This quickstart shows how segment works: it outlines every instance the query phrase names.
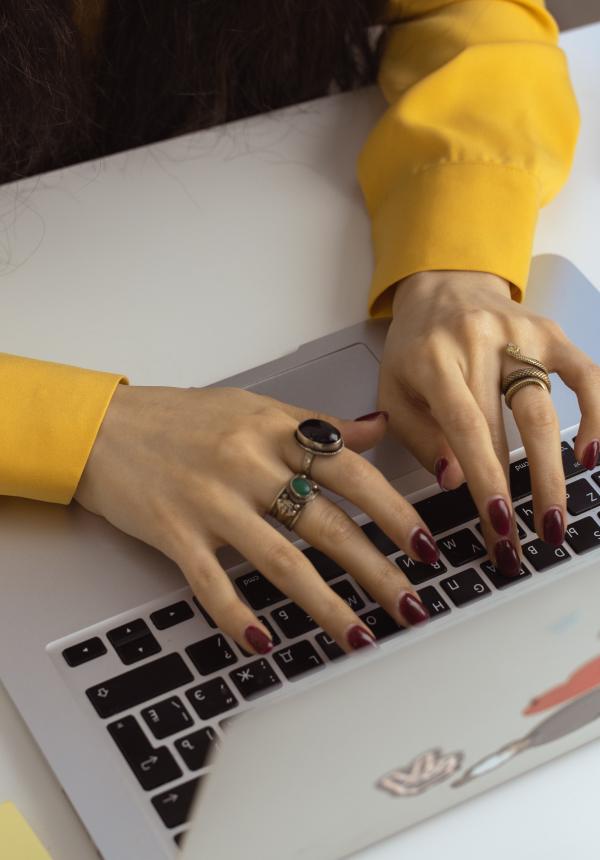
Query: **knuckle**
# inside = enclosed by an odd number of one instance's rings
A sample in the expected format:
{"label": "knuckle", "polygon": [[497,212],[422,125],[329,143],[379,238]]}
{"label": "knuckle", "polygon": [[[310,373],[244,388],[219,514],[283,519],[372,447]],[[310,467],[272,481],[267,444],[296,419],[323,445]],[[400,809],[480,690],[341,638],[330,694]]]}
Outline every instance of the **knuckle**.
{"label": "knuckle", "polygon": [[474,307],[462,310],[458,316],[456,322],[459,329],[464,334],[470,337],[486,338],[498,329],[498,319],[497,314],[486,309]]}
{"label": "knuckle", "polygon": [[480,430],[482,425],[482,414],[468,404],[456,404],[449,407],[440,417],[443,426],[457,434],[462,434],[476,432]]}
{"label": "knuckle", "polygon": [[362,487],[365,482],[372,478],[372,466],[366,459],[346,449],[347,453],[342,467],[343,477],[344,480],[358,487]]}
{"label": "knuckle", "polygon": [[279,580],[289,579],[293,574],[297,573],[301,565],[301,560],[298,559],[298,550],[291,544],[277,540],[270,543],[264,550],[264,560],[265,568],[275,578]]}
{"label": "knuckle", "polygon": [[546,317],[541,317],[537,320],[536,325],[541,328],[549,338],[561,341],[567,340],[567,336],[562,326],[554,320]]}
{"label": "knuckle", "polygon": [[332,505],[324,510],[320,519],[319,527],[320,537],[327,546],[334,546],[342,544],[355,537],[358,530],[358,527],[346,513],[336,506]]}
{"label": "knuckle", "polygon": [[247,469],[249,464],[253,463],[258,459],[256,447],[248,430],[244,428],[236,428],[231,430],[221,433],[215,441],[213,454],[216,469],[218,473],[228,473],[233,472],[237,473],[240,468]]}
{"label": "knuckle", "polygon": [[556,413],[551,404],[542,399],[534,398],[528,398],[523,400],[519,410],[521,419],[527,424],[529,428],[533,428],[536,432],[553,431],[558,425]]}

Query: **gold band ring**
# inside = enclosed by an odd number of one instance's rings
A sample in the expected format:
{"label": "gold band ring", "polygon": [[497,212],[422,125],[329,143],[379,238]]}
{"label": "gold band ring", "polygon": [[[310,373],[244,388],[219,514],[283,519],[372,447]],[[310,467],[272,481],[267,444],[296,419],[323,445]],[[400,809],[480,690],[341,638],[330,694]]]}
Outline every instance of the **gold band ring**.
{"label": "gold band ring", "polygon": [[548,374],[544,371],[537,369],[519,369],[510,373],[503,379],[502,386],[502,394],[506,394],[512,383],[518,380],[530,378],[536,378],[543,382],[547,387],[550,394],[551,390],[551,382]]}
{"label": "gold band ring", "polygon": [[536,385],[548,392],[548,388],[546,384],[539,379],[530,376],[529,378],[518,380],[513,383],[505,394],[505,400],[507,407],[512,409],[511,403],[514,396],[518,390],[529,385]]}

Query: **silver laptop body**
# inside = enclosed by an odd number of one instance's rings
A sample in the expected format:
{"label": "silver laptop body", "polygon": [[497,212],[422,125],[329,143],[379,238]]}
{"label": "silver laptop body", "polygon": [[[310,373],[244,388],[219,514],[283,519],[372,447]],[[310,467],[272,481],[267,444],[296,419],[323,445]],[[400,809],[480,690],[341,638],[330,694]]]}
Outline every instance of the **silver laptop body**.
{"label": "silver laptop body", "polygon": [[[465,606],[455,606],[439,582],[462,571],[451,567],[423,584],[435,588],[449,608],[423,627],[384,638],[376,654],[357,653],[329,661],[319,644],[318,629],[304,636],[320,656],[319,664],[291,680],[273,663],[277,686],[256,698],[245,700],[242,684],[233,685],[230,666],[207,677],[198,673],[185,648],[216,633],[196,605],[181,573],[166,557],[82,509],[2,497],[0,501],[0,554],[3,569],[0,609],[0,677],[105,860],[164,860],[177,854],[176,843],[189,828],[184,858],[340,858],[600,735],[600,695],[594,688],[600,624],[600,549],[579,554],[567,547],[557,562],[539,573],[525,556],[531,576],[499,590],[481,568],[485,557],[472,564],[487,589]],[[225,381],[329,413],[350,417],[375,409],[377,370],[387,324],[368,321],[307,344],[295,353]],[[576,268],[562,258],[548,255],[534,260],[527,298],[530,307],[557,319],[576,342],[599,362],[600,295]],[[104,717],[98,714],[113,694],[113,679],[174,655],[184,663],[190,679],[136,705]],[[400,491],[415,502],[436,492],[431,476],[389,439],[369,455]],[[141,618],[151,628],[161,650],[124,666],[106,633]],[[212,719],[199,718],[192,693],[209,681],[225,676],[236,703]],[[151,752],[131,769],[107,728],[124,727],[133,718]],[[192,722],[161,740],[156,736],[160,703],[175,696],[183,700]],[[571,444],[579,417],[575,396],[557,380],[552,390],[566,444]],[[186,762],[194,747],[189,738],[209,727],[215,741],[202,768],[191,771]],[[145,791],[138,779],[152,780],[153,760],[163,755],[174,761],[180,776]],[[87,640],[100,639],[105,654],[69,667],[62,652]],[[183,600],[192,608],[192,618],[159,630],[152,617]],[[197,791],[191,814],[173,826],[174,812],[191,783]],[[248,565],[226,550],[222,556],[234,581],[252,572]],[[510,413],[505,412],[514,461],[524,457]],[[593,503],[587,512],[571,517],[571,525],[589,517],[600,525],[600,507]],[[236,671],[255,661],[230,643]],[[358,585],[353,583],[366,617],[377,609]],[[600,492],[591,475],[578,473],[571,481],[586,480]],[[135,685],[128,675],[121,687],[127,697]],[[275,603],[259,613],[274,622]],[[347,506],[361,525],[367,517]],[[478,535],[475,518],[463,524]],[[536,537],[525,527],[525,545]],[[279,629],[282,651],[290,644]]]}

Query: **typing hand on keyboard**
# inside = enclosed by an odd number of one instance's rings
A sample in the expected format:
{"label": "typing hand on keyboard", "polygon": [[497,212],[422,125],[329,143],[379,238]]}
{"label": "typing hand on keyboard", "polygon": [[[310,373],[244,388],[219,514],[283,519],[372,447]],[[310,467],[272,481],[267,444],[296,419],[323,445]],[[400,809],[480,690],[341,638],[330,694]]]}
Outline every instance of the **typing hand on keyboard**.
{"label": "typing hand on keyboard", "polygon": [[[316,417],[305,411],[253,393],[233,388],[189,389],[119,386],[108,410],[75,495],[76,501],[126,532],[161,550],[178,564],[210,619],[247,651],[264,655],[274,648],[271,631],[239,597],[214,552],[225,543],[235,547],[253,566],[275,603],[287,596],[292,600],[278,610],[277,623],[288,633],[320,626],[344,652],[375,643],[376,637],[354,610],[364,605],[341,584],[329,585],[321,571],[324,559],[338,571],[350,572],[387,613],[395,629],[426,620],[430,615],[404,571],[386,557],[399,549],[420,565],[436,564],[440,553],[427,526],[414,508],[397,493],[379,471],[356,452],[372,447],[385,432],[386,416],[380,413],[359,421],[331,420],[340,430],[347,444],[333,456],[314,456],[310,481],[301,476],[306,452],[297,442],[294,434],[300,421]],[[280,514],[300,503],[300,513],[293,530],[313,546],[303,553],[263,518],[284,487],[287,495]],[[365,531],[323,494],[313,495],[312,480],[351,501],[374,520]],[[137,658],[137,644],[121,643],[124,661]],[[335,428],[317,422],[313,432],[335,433]],[[218,649],[217,636],[202,648]],[[299,666],[311,656],[297,654]],[[263,683],[269,683],[267,664]],[[213,659],[207,652],[200,659]]]}
{"label": "typing hand on keyboard", "polygon": [[[560,547],[565,537],[567,506],[559,424],[546,383],[550,379],[533,362],[506,354],[507,343],[517,344],[523,356],[534,358],[552,372],[558,372],[565,383],[577,393],[582,415],[574,455],[588,469],[594,468],[600,457],[600,368],[568,339],[558,325],[512,300],[509,282],[486,272],[430,271],[408,276],[397,285],[393,301],[393,321],[388,331],[380,378],[380,405],[390,413],[390,427],[425,468],[435,473],[443,490],[457,489],[465,480],[480,518],[485,542],[497,569],[508,576],[518,576],[521,564],[519,539],[508,483],[508,447],[503,420],[501,382],[512,371],[538,374],[537,380],[514,390],[510,404],[526,450],[534,505],[529,504],[528,525],[550,547]],[[431,521],[420,511],[434,532]]]}

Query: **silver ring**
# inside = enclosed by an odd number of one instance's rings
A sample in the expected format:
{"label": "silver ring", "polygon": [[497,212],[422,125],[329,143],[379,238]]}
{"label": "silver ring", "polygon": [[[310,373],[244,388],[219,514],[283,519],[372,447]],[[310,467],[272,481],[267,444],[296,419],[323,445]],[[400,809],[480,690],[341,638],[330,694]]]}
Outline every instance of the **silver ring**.
{"label": "silver ring", "polygon": [[320,491],[319,486],[305,473],[296,473],[276,495],[269,509],[269,514],[291,531],[294,527],[305,506],[317,497]]}

